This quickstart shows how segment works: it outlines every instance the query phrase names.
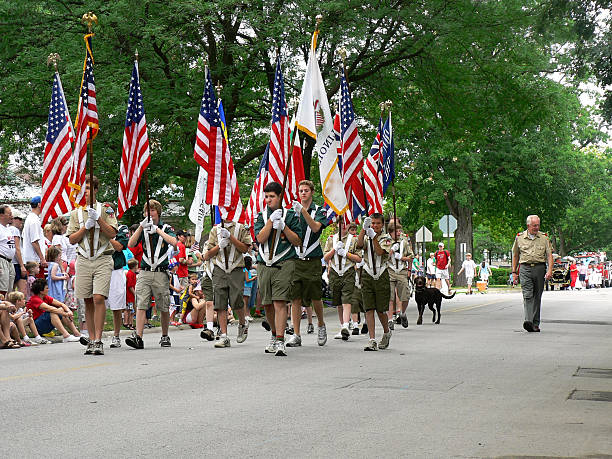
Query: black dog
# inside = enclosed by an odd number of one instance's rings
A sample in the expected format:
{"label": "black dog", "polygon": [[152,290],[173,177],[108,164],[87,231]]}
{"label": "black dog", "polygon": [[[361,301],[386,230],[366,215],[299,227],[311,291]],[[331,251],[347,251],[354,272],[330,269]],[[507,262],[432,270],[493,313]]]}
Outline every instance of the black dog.
{"label": "black dog", "polygon": [[[419,314],[417,322],[418,325],[422,324],[422,318],[426,303],[433,314],[432,322],[439,324],[440,322],[442,298],[450,299],[454,297],[455,293],[450,296],[443,295],[440,290],[436,288],[426,288],[426,278],[422,276],[417,276],[414,281],[415,289],[415,297]],[[436,319],[436,308],[437,310],[437,321]],[[436,307],[434,310],[434,303]]]}

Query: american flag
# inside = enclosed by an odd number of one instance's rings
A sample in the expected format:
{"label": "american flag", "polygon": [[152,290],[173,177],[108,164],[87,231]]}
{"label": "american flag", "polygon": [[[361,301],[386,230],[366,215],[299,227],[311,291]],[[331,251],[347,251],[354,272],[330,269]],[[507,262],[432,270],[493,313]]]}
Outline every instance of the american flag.
{"label": "american flag", "polygon": [[363,161],[361,145],[361,140],[359,136],[352,101],[344,71],[340,71],[341,90],[340,107],[340,130],[342,157],[342,165],[343,181],[346,195],[349,204],[350,218],[355,219],[365,212],[365,207],[363,187],[360,179],[363,168]]}
{"label": "american flag", "polygon": [[383,204],[382,200],[383,192],[382,154],[381,129],[382,131],[382,117],[380,117],[377,134],[366,160],[363,170],[364,174],[364,184],[366,193],[366,197],[369,205],[368,214],[378,213],[382,213]]}
{"label": "american flag", "polygon": [[94,62],[91,47],[91,39],[94,34],[87,34],[84,38],[86,46],[86,54],[84,64],[81,88],[79,99],[76,126],[76,143],[73,152],[72,167],[69,186],[73,189],[70,195],[71,201],[76,205],[82,206],[85,205],[86,198],[84,194],[85,190],[84,186],[85,180],[87,156],[87,146],[96,136],[99,130],[96,97],[96,93],[93,70]]}
{"label": "american flag", "polygon": [[70,201],[67,187],[70,170],[72,155],[71,143],[74,139],[74,134],[59,74],[55,72],[51,101],[49,108],[48,125],[44,155],[42,187],[42,202],[41,219],[43,226],[51,219],[68,212],[73,207]]}
{"label": "american flag", "polygon": [[120,168],[117,218],[121,218],[125,211],[138,202],[138,190],[140,181],[151,160],[144,107],[139,80],[138,63],[134,62],[131,79],[123,140],[122,158]]}
{"label": "american flag", "polygon": [[239,194],[237,179],[227,141],[223,132],[222,123],[209,69],[206,67],[206,82],[198,121],[198,125],[194,150],[194,159],[208,171],[208,178],[205,201],[207,204],[219,206],[223,217],[232,220],[239,220],[245,218]]}
{"label": "american flag", "polygon": [[[284,84],[279,58],[277,62],[273,89],[272,106],[271,132],[269,145],[270,147],[268,163],[269,180],[283,184],[284,177],[290,145],[290,129],[285,98]],[[285,203],[290,202],[288,200],[287,193],[285,193]]]}
{"label": "american flag", "polygon": [[255,237],[253,227],[258,214],[265,209],[264,189],[269,181],[269,171],[268,173],[270,144],[268,143],[265,150],[252,188],[246,213],[246,221],[250,228],[252,237]]}

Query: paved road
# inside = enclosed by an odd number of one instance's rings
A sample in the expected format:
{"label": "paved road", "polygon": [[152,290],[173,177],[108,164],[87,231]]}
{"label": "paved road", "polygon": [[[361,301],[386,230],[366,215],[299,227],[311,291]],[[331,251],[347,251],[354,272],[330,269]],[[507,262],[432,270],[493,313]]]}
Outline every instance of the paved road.
{"label": "paved road", "polygon": [[[145,334],[146,350],[107,349],[105,356],[83,356],[80,344],[58,344],[0,352],[0,403],[4,457],[23,458],[57,455],[64,457],[167,457],[214,456],[223,457],[416,457],[580,456],[612,454],[612,402],[567,399],[571,395],[594,395],[574,390],[612,392],[612,377],[588,377],[582,368],[612,369],[612,290],[544,293],[542,334],[523,332],[521,293],[455,297],[443,304],[442,324],[414,326],[416,309],[411,301],[410,328],[395,330],[389,350],[370,353],[363,352],[364,336],[345,342],[331,339],[325,347],[317,347],[314,335],[305,336],[305,345],[282,358],[262,353],[268,335],[255,323],[245,344],[219,350],[198,338],[199,330],[172,331],[172,349],[160,349],[157,334]],[[337,331],[335,310],[327,314],[330,335]]]}

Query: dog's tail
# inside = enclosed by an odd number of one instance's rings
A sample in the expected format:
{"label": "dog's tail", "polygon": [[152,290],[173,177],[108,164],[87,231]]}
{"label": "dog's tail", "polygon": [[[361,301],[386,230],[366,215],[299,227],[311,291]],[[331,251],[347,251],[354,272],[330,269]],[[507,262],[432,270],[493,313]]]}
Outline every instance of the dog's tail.
{"label": "dog's tail", "polygon": [[442,297],[446,299],[451,299],[455,296],[456,292],[452,292],[454,293],[450,296],[448,296],[444,294],[441,292],[440,292]]}

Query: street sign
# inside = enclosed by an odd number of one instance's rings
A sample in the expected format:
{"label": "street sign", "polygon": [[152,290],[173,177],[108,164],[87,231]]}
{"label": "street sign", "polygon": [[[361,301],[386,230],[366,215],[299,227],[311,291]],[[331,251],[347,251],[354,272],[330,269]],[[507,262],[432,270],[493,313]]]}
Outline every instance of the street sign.
{"label": "street sign", "polygon": [[455,217],[451,215],[444,215],[439,221],[439,226],[440,230],[444,233],[444,237],[453,237],[454,233],[457,228],[457,221]]}
{"label": "street sign", "polygon": [[423,226],[417,230],[415,236],[415,241],[419,243],[426,242],[432,242],[432,234],[430,230],[424,226]]}

